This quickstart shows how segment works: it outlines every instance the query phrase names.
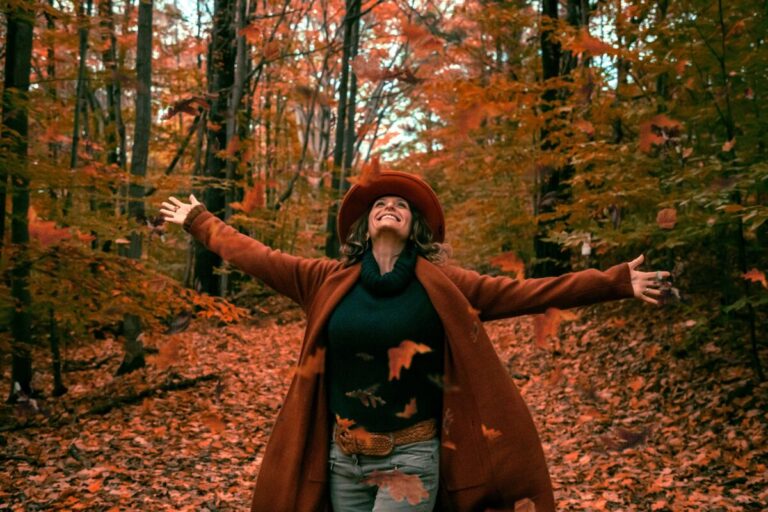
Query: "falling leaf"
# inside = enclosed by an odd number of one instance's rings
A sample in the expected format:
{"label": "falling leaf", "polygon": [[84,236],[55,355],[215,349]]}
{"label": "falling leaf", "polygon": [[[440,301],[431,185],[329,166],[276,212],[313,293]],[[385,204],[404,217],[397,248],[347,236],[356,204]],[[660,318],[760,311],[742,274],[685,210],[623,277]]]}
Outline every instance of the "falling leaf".
{"label": "falling leaf", "polygon": [[735,144],[736,140],[735,138],[725,142],[722,147],[722,151],[727,153],[731,151]]}
{"label": "falling leaf", "polygon": [[371,161],[363,164],[361,172],[358,177],[352,177],[348,178],[348,182],[362,186],[365,186],[374,181],[380,176],[381,170],[378,155],[371,158]]}
{"label": "falling leaf", "polygon": [[406,369],[410,368],[413,356],[417,353],[424,353],[431,352],[431,348],[426,345],[414,342],[410,340],[404,340],[398,347],[388,349],[389,367],[389,376],[388,380],[399,379],[402,367]]}
{"label": "falling leaf", "polygon": [[167,368],[176,362],[179,358],[182,342],[179,337],[172,337],[160,347],[156,360],[156,364],[158,368],[163,369]]}
{"label": "falling leaf", "polygon": [[415,505],[429,498],[429,494],[418,475],[412,475],[406,474],[398,470],[388,471],[383,471],[375,470],[362,482],[368,485],[375,485],[382,489],[388,490],[393,500],[400,502],[406,500],[411,505]]}
{"label": "falling leaf", "polygon": [[673,229],[676,223],[676,208],[664,208],[658,212],[656,220],[658,226],[663,229]]}
{"label": "falling leaf", "polygon": [[560,324],[564,320],[574,320],[579,317],[574,313],[557,308],[549,307],[544,313],[533,316],[534,324],[534,332],[535,344],[537,347],[545,349],[549,347],[548,338],[557,336]]}
{"label": "falling leaf", "polygon": [[379,384],[375,384],[364,390],[357,390],[346,392],[345,395],[351,398],[356,398],[360,400],[364,406],[375,408],[378,404],[385,405],[386,401],[373,393],[379,388]]}
{"label": "falling leaf", "polygon": [[496,439],[502,435],[500,431],[492,428],[486,427],[486,424],[481,424],[481,428],[483,436],[490,441],[492,441]]}
{"label": "falling leaf", "polygon": [[325,368],[325,355],[326,347],[320,347],[311,355],[308,356],[304,364],[300,366],[296,369],[296,373],[303,377],[308,378],[318,375],[324,372]]}
{"label": "falling leaf", "polygon": [[402,418],[406,419],[412,416],[417,413],[417,404],[415,396],[407,405],[406,403],[405,409],[401,412],[396,413],[396,416]]}
{"label": "falling leaf", "polygon": [[515,278],[521,280],[525,279],[525,263],[513,252],[507,252],[491,258],[490,263],[500,268],[504,272],[512,272],[515,274]]}
{"label": "falling leaf", "polygon": [[764,288],[768,288],[768,284],[766,280],[765,274],[761,271],[757,270],[756,268],[752,268],[747,272],[742,274],[742,277],[753,282],[759,282]]}
{"label": "falling leaf", "polygon": [[591,137],[595,135],[595,129],[591,122],[582,119],[578,119],[573,123],[574,127]]}
{"label": "falling leaf", "polygon": [[226,425],[218,414],[213,412],[208,412],[203,414],[200,421],[214,433],[219,433],[225,430]]}

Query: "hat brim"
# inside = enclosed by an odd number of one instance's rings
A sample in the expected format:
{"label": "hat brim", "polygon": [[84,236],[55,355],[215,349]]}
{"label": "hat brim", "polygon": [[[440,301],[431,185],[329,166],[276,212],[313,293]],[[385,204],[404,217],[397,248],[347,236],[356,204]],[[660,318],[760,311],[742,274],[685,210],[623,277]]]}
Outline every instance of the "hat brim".
{"label": "hat brim", "polygon": [[433,234],[433,241],[439,243],[444,241],[445,233],[445,224],[443,211],[437,196],[431,187],[422,179],[414,175],[398,171],[383,171],[374,179],[365,184],[356,184],[347,191],[340,206],[337,218],[337,230],[339,239],[342,244],[346,241],[351,225],[362,215],[366,213],[375,199],[385,195],[396,195],[404,198],[423,215]]}

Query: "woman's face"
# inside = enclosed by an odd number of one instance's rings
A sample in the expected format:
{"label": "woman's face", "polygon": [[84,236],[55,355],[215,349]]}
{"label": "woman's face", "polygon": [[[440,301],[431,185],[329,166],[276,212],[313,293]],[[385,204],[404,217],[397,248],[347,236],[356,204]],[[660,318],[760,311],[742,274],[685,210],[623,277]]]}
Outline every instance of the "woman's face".
{"label": "woman's face", "polygon": [[378,238],[382,233],[391,232],[401,239],[406,241],[411,231],[412,221],[412,214],[409,203],[404,198],[393,195],[378,197],[374,202],[368,216],[368,233],[372,240]]}

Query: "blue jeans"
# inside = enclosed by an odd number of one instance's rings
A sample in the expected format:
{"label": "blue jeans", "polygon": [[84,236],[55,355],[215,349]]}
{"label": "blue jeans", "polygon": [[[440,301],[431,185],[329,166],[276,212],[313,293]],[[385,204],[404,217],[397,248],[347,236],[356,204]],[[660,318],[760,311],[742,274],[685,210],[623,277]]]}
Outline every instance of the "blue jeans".
{"label": "blue jeans", "polygon": [[[432,512],[436,502],[439,479],[440,436],[436,436],[430,440],[395,446],[389,455],[383,456],[349,455],[344,454],[333,440],[331,440],[329,457],[329,481],[331,502],[334,512],[384,512],[397,511],[420,512]],[[379,485],[363,482],[375,472],[390,472],[389,475],[380,473]],[[412,477],[405,477],[401,474],[418,476],[422,486]]]}

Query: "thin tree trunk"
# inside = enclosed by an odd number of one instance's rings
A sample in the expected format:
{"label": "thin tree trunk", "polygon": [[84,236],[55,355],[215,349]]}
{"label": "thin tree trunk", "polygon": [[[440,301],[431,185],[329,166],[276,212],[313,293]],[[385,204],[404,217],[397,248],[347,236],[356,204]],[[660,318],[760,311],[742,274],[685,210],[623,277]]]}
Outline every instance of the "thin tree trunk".
{"label": "thin tree trunk", "polygon": [[[0,128],[0,138],[5,146],[4,151],[10,161],[2,168],[11,168],[12,200],[11,241],[15,248],[10,275],[11,283],[11,296],[14,302],[11,321],[12,349],[11,387],[8,398],[8,402],[15,402],[24,396],[32,396],[32,362],[29,346],[31,339],[31,318],[30,314],[31,296],[28,286],[30,264],[27,245],[29,240],[28,214],[30,197],[27,167],[28,161],[28,111],[27,107],[30,78],[34,17],[34,5],[28,1],[20,1],[6,11],[7,21],[5,57],[2,124]],[[5,205],[7,176],[1,170],[2,188],[0,192],[0,205]],[[0,226],[5,226],[4,207],[0,219]],[[0,232],[1,241],[4,233]]]}
{"label": "thin tree trunk", "polygon": [[[152,25],[153,7],[153,0],[142,0],[139,5],[136,59],[137,86],[136,99],[136,118],[130,171],[131,177],[129,188],[128,217],[139,225],[143,225],[146,220],[144,201],[145,195],[144,180],[146,176],[151,128]],[[141,321],[137,315],[126,313],[123,320],[124,350],[124,359],[117,371],[118,375],[130,372],[145,365],[144,348],[141,339]],[[140,231],[131,231],[130,242],[126,248],[121,248],[121,255],[134,259],[140,259],[142,252],[142,239]]]}
{"label": "thin tree trunk", "polygon": [[334,155],[331,184],[333,200],[329,208],[326,224],[326,238],[325,255],[331,258],[335,258],[339,256],[340,243],[336,229],[336,219],[339,207],[342,173],[341,168],[344,162],[345,134],[347,119],[347,98],[350,64],[354,35],[354,25],[359,22],[360,17],[353,15],[359,7],[360,0],[346,0],[345,24],[344,31],[341,75],[339,86]]}
{"label": "thin tree trunk", "polygon": [[[234,12],[234,0],[215,0],[209,64],[210,79],[209,89],[216,97],[211,106],[208,125],[206,159],[204,174],[208,180],[223,182],[226,177],[226,161],[219,156],[219,152],[227,147],[226,115],[228,111],[228,102],[234,79],[234,62],[235,58],[234,43],[235,37],[233,20]],[[211,295],[221,296],[220,280],[214,271],[222,262],[220,256],[208,250],[200,244],[195,243],[195,278],[200,284],[200,290]],[[225,203],[225,194],[221,187],[208,187],[203,190],[203,202],[210,211],[220,216],[224,214]]]}
{"label": "thin tree trunk", "polygon": [[70,169],[76,168],[78,155],[77,155],[81,130],[81,119],[82,111],[86,108],[84,91],[86,76],[86,66],[88,42],[88,26],[92,5],[92,0],[87,0],[87,12],[85,7],[81,2],[79,6],[77,19],[79,26],[78,32],[79,40],[79,62],[76,89],[73,134],[72,139],[70,161]]}

